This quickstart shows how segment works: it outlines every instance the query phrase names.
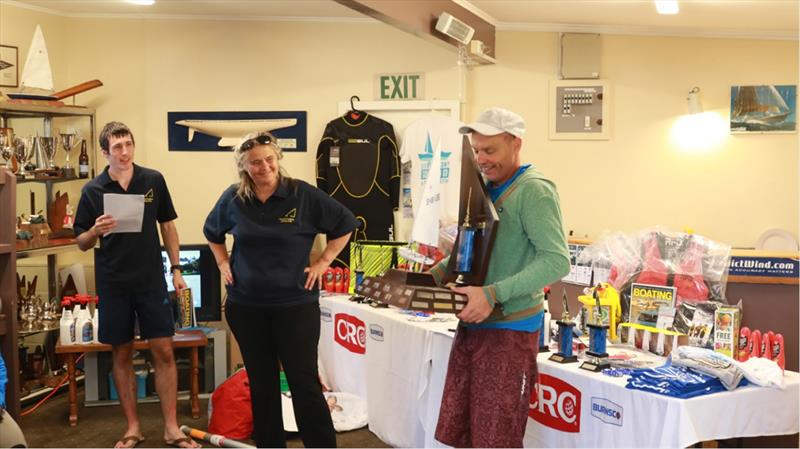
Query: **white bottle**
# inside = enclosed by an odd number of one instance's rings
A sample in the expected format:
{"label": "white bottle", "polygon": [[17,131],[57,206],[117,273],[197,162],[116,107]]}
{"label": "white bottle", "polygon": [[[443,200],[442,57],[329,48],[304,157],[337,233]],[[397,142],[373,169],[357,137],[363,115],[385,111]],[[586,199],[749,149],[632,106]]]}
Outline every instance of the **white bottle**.
{"label": "white bottle", "polygon": [[93,337],[93,343],[100,344],[99,337],[99,297],[94,297],[95,307],[95,311],[92,318],[94,336]]}
{"label": "white bottle", "polygon": [[543,330],[544,334],[543,345],[549,348],[551,339],[550,329],[551,327],[551,315],[545,307],[544,314],[544,323]]}
{"label": "white bottle", "polygon": [[93,337],[92,319],[88,309],[83,307],[81,307],[77,313],[75,332],[76,344],[85,344],[92,343]]}
{"label": "white bottle", "polygon": [[68,345],[75,344],[75,320],[67,302],[67,304],[62,303],[64,306],[62,310],[62,315],[59,324],[59,334],[61,345]]}

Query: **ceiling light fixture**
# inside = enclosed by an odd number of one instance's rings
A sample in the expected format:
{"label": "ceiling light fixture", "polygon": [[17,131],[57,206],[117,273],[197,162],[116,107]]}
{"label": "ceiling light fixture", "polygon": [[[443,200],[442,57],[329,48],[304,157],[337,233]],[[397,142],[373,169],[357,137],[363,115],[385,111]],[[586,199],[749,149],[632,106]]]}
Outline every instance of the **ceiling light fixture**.
{"label": "ceiling light fixture", "polygon": [[656,8],[658,13],[664,15],[673,15],[679,13],[679,5],[677,0],[654,0]]}
{"label": "ceiling light fixture", "polygon": [[155,4],[155,0],[125,0],[129,3],[137,5],[148,6]]}

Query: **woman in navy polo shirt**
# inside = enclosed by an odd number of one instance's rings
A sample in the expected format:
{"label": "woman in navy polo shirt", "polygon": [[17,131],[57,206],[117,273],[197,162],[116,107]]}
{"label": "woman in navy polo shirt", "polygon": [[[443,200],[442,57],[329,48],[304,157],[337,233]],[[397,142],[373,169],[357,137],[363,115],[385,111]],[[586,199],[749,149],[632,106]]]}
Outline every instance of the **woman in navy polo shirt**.
{"label": "woman in navy polo shirt", "polygon": [[[240,348],[250,381],[254,426],[254,439],[259,447],[285,447],[279,376],[281,363],[288,381],[299,431],[306,447],[336,447],[335,432],[319,380],[317,362],[320,327],[318,295],[323,274],[338,253],[344,248],[357,224],[355,217],[346,208],[323,192],[300,180],[289,178],[280,169],[281,151],[272,135],[266,132],[248,135],[234,150],[239,181],[225,190],[206,219],[204,233],[226,283],[228,295],[224,313]],[[311,263],[309,257],[314,238],[321,233],[326,234],[328,243],[319,259]],[[229,258],[225,243],[226,234],[233,235],[233,247]]]}

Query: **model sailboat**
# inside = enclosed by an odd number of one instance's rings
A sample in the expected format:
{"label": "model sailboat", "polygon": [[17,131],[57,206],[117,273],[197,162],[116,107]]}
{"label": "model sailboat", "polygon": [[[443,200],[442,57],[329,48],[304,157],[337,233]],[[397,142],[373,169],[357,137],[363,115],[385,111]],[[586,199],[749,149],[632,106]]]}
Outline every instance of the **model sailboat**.
{"label": "model sailboat", "polygon": [[41,27],[37,25],[26,60],[21,79],[21,88],[20,92],[7,94],[10,99],[57,100],[53,95],[54,91],[52,72],[49,61],[48,53]]}

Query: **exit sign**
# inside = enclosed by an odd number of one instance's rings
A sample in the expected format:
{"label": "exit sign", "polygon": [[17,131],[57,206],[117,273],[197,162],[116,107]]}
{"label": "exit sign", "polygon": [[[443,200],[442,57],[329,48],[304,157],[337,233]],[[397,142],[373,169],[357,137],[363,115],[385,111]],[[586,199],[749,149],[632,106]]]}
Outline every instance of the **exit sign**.
{"label": "exit sign", "polygon": [[411,100],[424,99],[424,73],[401,73],[399,74],[378,74],[376,80],[376,98],[379,100]]}

